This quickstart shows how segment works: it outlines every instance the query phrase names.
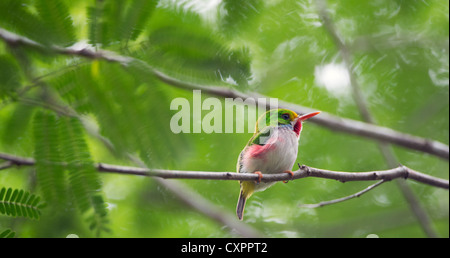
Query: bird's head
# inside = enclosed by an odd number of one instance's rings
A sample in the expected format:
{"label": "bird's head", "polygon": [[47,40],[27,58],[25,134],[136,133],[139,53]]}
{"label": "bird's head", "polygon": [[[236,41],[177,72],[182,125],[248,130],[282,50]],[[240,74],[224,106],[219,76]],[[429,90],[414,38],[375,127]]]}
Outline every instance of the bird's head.
{"label": "bird's head", "polygon": [[290,125],[298,136],[302,128],[302,122],[320,113],[320,111],[310,113],[303,115],[299,115],[295,112],[291,110],[287,109],[274,109],[268,111],[259,118],[257,125],[256,132],[266,126],[273,126]]}

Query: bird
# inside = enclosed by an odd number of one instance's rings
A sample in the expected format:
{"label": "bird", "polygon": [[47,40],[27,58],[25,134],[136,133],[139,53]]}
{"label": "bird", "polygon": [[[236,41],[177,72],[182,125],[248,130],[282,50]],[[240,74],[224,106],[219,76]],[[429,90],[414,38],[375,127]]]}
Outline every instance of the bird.
{"label": "bird", "polygon": [[284,173],[288,173],[292,176],[294,175],[291,170],[297,158],[299,140],[302,127],[302,122],[314,116],[318,115],[320,111],[313,112],[302,115],[299,115],[294,111],[287,109],[271,109],[258,118],[255,128],[255,132],[239,155],[237,165],[237,173],[255,173],[259,176],[257,181],[240,181],[240,192],[236,208],[236,213],[239,220],[243,220],[244,210],[247,199],[255,192],[262,191],[274,184],[276,182],[261,182],[262,174]]}

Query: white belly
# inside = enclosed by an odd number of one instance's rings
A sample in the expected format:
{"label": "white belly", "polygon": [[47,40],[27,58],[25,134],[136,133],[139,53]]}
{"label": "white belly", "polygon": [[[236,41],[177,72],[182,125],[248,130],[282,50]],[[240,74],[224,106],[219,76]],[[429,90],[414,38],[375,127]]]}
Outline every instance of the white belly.
{"label": "white belly", "polygon": [[[251,173],[259,171],[263,174],[281,173],[288,170],[291,170],[297,158],[298,146],[298,137],[293,131],[286,127],[279,127],[273,135],[267,142],[266,146],[270,145],[263,155],[260,155],[255,157],[251,156],[251,153],[247,152],[244,158],[244,161],[241,173]],[[271,182],[269,183],[261,183],[256,185],[255,190],[261,191],[275,183]]]}

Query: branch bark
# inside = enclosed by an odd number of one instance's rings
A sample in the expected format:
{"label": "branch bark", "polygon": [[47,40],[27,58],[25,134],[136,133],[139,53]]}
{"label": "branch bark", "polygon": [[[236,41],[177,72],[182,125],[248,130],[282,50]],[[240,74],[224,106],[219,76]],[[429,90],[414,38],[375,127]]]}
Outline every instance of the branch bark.
{"label": "branch bark", "polygon": [[[361,172],[348,172],[334,171],[310,167],[302,164],[293,174],[293,178],[289,173],[269,174],[265,174],[261,180],[263,182],[269,182],[293,180],[310,177],[313,177],[338,180],[342,182],[355,181],[393,180],[399,178],[410,179],[418,182],[445,189],[449,189],[449,181],[447,180],[431,176],[414,170],[405,166],[400,166],[392,169],[375,171]],[[151,177],[158,177],[166,179],[191,179],[214,180],[227,180],[250,181],[257,181],[259,176],[255,174],[249,173],[221,172],[201,171],[167,170],[161,169],[154,169],[126,166],[121,166],[102,163],[98,163],[96,166],[97,171],[122,174],[127,175],[135,175]],[[18,166],[32,166],[35,164],[33,159],[14,156],[9,154],[0,153],[0,159],[11,162]]]}
{"label": "branch bark", "polygon": [[[91,59],[99,59],[111,62],[119,63],[126,67],[135,64],[142,66],[147,71],[163,82],[169,85],[184,89],[191,90],[195,89],[200,90],[208,94],[225,98],[251,98],[255,99],[255,104],[258,105],[258,98],[269,98],[256,93],[243,93],[236,90],[224,87],[206,86],[179,80],[163,73],[141,60],[132,57],[120,55],[112,51],[98,50],[65,48],[57,46],[46,46],[29,39],[0,28],[0,38],[12,47],[17,46],[26,46],[34,48],[41,51],[71,56],[78,56]],[[404,133],[385,127],[346,118],[339,117],[323,111],[320,116],[313,117],[309,121],[328,128],[332,130],[348,133],[398,145],[410,149],[430,154],[444,159],[449,161],[449,146],[441,142],[419,137]],[[279,108],[289,108],[300,114],[311,112],[317,110],[287,102],[279,101]]]}

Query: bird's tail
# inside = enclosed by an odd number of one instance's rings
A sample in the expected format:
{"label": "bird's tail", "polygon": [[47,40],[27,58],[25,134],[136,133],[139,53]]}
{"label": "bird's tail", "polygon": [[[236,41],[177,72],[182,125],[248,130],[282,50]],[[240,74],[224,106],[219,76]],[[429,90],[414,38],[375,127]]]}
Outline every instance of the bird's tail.
{"label": "bird's tail", "polygon": [[254,183],[249,181],[245,181],[241,183],[241,189],[239,197],[237,204],[236,211],[237,217],[240,219],[238,220],[243,220],[243,217],[246,200],[251,196],[254,191]]}
{"label": "bird's tail", "polygon": [[240,219],[238,220],[243,220],[243,217],[245,205],[247,198],[242,189],[240,192],[239,198],[237,204],[236,211],[237,217]]}

